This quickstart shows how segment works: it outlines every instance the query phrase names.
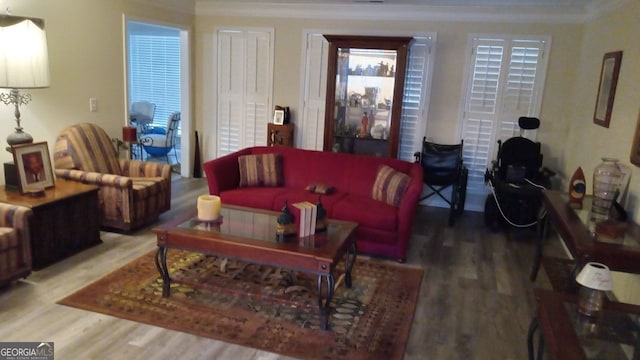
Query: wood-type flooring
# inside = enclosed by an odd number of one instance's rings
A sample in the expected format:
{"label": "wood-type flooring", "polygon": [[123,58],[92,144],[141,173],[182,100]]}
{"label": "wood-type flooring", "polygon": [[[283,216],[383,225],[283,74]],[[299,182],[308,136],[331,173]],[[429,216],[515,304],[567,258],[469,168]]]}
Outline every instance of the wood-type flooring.
{"label": "wood-type flooring", "polygon": [[[454,227],[447,227],[447,209],[419,206],[407,263],[424,267],[424,277],[404,359],[526,359],[526,332],[535,308],[532,290],[534,286],[549,287],[543,270],[536,284],[529,283],[528,274],[533,258],[535,232],[524,230],[493,233],[484,226],[482,214],[468,211],[458,218]],[[103,243],[34,273],[26,279],[0,290],[0,341],[54,341],[56,359],[142,359],[219,359],[246,360],[289,359],[284,356],[133,322],[56,304],[58,300],[68,295],[155,248],[155,237],[150,226],[130,235],[101,231]],[[196,196],[208,193],[206,179],[187,179],[176,177],[172,184],[172,209],[161,216],[160,221],[165,221],[180,213],[195,208]]]}

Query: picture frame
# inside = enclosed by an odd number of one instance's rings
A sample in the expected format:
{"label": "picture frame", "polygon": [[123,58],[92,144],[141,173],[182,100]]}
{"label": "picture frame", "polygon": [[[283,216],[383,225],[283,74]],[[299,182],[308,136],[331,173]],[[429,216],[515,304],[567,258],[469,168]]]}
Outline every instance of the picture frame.
{"label": "picture frame", "polygon": [[623,52],[620,51],[606,53],[603,58],[602,67],[600,75],[600,79],[596,101],[593,123],[608,128],[610,124],[610,120],[613,107],[621,62]]}
{"label": "picture frame", "polygon": [[274,113],[273,123],[279,125],[283,125],[284,123],[285,115],[285,111],[283,110],[275,110]]}
{"label": "picture frame", "polygon": [[640,167],[640,111],[638,117],[638,118],[634,135],[633,142],[630,155],[630,162],[639,167]]}
{"label": "picture frame", "polygon": [[12,153],[17,171],[20,194],[39,192],[47,188],[50,188],[55,186],[48,146],[47,142],[34,143],[17,145],[12,146]]}

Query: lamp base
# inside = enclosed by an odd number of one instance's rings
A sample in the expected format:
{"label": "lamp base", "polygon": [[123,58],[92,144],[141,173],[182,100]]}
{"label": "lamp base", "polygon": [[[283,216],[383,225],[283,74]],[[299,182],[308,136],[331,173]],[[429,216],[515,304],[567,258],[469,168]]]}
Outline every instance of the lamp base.
{"label": "lamp base", "polygon": [[19,191],[19,182],[18,177],[17,168],[13,162],[4,162],[5,189],[9,191]]}

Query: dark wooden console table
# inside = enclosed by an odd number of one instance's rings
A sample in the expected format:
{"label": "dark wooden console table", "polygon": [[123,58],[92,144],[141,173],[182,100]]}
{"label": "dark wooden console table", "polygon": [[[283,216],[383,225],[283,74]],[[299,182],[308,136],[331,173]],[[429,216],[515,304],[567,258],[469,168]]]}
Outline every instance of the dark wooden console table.
{"label": "dark wooden console table", "polygon": [[534,339],[536,330],[541,330],[538,346],[537,358],[541,360],[545,346],[549,356],[552,360],[595,359],[605,359],[612,360],[621,359],[630,360],[640,359],[640,307],[635,305],[613,302],[606,302],[602,312],[598,317],[587,317],[577,312],[576,295],[539,289],[535,289],[534,294],[538,307],[537,313],[532,320],[527,340],[529,359],[533,360],[536,356]]}
{"label": "dark wooden console table", "polygon": [[31,208],[34,214],[30,227],[31,248],[33,263],[33,269],[37,270],[94,245],[101,243],[100,234],[100,221],[98,199],[98,187],[70,181],[58,180],[53,188],[47,189],[44,197],[31,197],[7,190],[3,186],[0,192],[0,202],[24,206]]}
{"label": "dark wooden console table", "polygon": [[540,265],[543,254],[543,247],[546,240],[548,225],[552,225],[557,231],[561,239],[576,262],[576,268],[581,268],[586,262],[593,261],[602,263],[608,266],[611,270],[632,273],[640,273],[640,225],[629,221],[625,235],[619,239],[606,239],[595,234],[595,223],[589,220],[589,213],[591,206],[591,196],[586,197],[583,203],[583,208],[579,210],[571,208],[568,204],[568,195],[562,192],[550,190],[544,190],[543,195],[543,204],[547,214],[543,225],[542,236],[538,239],[534,261],[530,276],[531,281],[535,281]]}

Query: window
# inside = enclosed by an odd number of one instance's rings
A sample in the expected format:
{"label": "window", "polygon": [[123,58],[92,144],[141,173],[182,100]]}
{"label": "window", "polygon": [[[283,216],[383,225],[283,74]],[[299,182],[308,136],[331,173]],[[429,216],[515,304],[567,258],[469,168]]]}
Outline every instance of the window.
{"label": "window", "polygon": [[[550,40],[546,38],[530,39],[523,39],[503,37],[475,37],[471,38],[472,49],[467,78],[462,131],[464,142],[464,164],[469,169],[468,192],[486,196],[487,190],[484,184],[484,174],[490,163],[496,156],[498,139],[505,140],[520,133],[517,121],[520,116],[539,116],[546,69],[546,62]],[[484,206],[471,203],[469,208]]]}
{"label": "window", "polygon": [[273,117],[273,109],[271,102],[273,63],[273,30],[222,29],[217,32],[217,109],[216,114],[218,130],[218,157],[250,146],[266,145],[267,139],[267,125]]}
{"label": "window", "polygon": [[180,76],[180,30],[162,26],[131,21],[127,22],[128,56],[129,104],[138,101],[148,101],[156,105],[155,113],[152,126],[166,128],[170,114],[181,109]]}

